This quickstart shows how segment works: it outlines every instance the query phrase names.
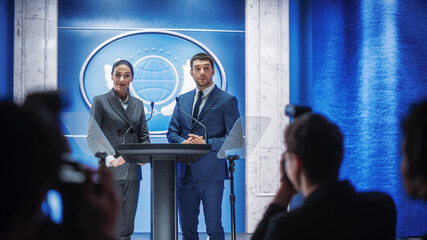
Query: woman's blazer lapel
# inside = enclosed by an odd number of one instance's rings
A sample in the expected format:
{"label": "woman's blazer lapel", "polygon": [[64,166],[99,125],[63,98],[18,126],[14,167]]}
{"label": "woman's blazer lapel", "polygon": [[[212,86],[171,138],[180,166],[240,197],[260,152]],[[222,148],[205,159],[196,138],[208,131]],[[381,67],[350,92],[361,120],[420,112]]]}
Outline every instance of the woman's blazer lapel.
{"label": "woman's blazer lapel", "polygon": [[[107,100],[114,111],[118,115],[130,126],[132,125],[127,113],[125,111],[123,107],[119,101],[118,97],[115,95],[114,90],[115,89],[111,89],[107,95]],[[129,110],[129,107],[128,108]]]}

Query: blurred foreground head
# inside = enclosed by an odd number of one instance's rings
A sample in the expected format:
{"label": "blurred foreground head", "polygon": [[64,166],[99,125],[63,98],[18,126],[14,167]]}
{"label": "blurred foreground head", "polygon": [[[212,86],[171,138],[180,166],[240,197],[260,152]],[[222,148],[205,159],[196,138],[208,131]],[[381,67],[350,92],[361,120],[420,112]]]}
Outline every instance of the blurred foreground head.
{"label": "blurred foreground head", "polygon": [[338,180],[339,171],[343,157],[344,152],[343,143],[343,136],[339,128],[325,117],[319,114],[305,113],[290,124],[285,131],[286,152],[297,155],[301,159],[303,168],[306,176],[312,183],[320,184]]}
{"label": "blurred foreground head", "polygon": [[404,134],[402,144],[402,157],[403,155],[401,169],[406,191],[410,196],[420,198],[427,200],[427,100],[412,105],[407,116],[402,123],[402,128]]}
{"label": "blurred foreground head", "polygon": [[56,113],[47,111],[50,109],[42,104],[24,104],[24,106],[18,106],[11,102],[0,102],[0,111],[3,115],[0,119],[0,134],[1,164],[1,178],[0,182],[3,193],[6,197],[2,198],[0,227],[2,236],[7,236],[18,230],[23,234],[27,230],[29,235],[39,213],[41,204],[47,191],[55,182],[63,153],[67,151],[67,145],[55,119],[51,119]]}

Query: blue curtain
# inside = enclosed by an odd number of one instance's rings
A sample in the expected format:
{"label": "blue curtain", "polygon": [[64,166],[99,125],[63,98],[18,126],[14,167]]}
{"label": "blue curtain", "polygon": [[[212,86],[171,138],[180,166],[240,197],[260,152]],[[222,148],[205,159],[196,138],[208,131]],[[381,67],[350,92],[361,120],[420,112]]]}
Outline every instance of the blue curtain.
{"label": "blue curtain", "polygon": [[11,100],[13,97],[13,43],[14,39],[13,35],[14,21],[14,1],[0,1],[0,72],[2,73],[2,77],[0,77],[0,100],[6,99]]}
{"label": "blue curtain", "polygon": [[[423,0],[381,0],[377,1],[361,0],[296,1],[290,0],[290,10],[294,4],[305,7],[304,11],[311,12],[312,21],[301,27],[312,28],[312,46],[303,46],[310,41],[292,42],[292,34],[300,34],[291,28],[290,33],[291,37],[290,48],[300,43],[299,49],[304,48],[312,51],[303,53],[312,57],[312,69],[298,71],[312,71],[312,85],[305,83],[305,91],[312,93],[312,100],[303,100],[291,98],[291,102],[311,102],[314,111],[323,113],[339,125],[345,136],[345,156],[340,174],[341,179],[349,179],[358,191],[376,190],[388,193],[395,201],[398,216],[396,233],[398,237],[423,235],[427,233],[427,203],[408,198],[404,190],[400,172],[401,154],[400,146],[401,136],[400,123],[411,103],[427,96],[427,80],[426,76],[427,56],[427,1]],[[299,79],[292,77],[294,59],[291,54],[291,95],[293,85],[298,85]],[[290,18],[290,22],[297,19]]]}

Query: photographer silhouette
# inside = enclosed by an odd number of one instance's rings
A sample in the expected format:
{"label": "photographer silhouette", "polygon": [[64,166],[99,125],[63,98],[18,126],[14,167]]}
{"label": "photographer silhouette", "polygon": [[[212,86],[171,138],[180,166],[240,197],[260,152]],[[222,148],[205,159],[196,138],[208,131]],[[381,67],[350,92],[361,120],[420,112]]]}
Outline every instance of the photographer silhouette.
{"label": "photographer silhouette", "polygon": [[30,94],[22,107],[10,102],[0,102],[0,110],[2,114],[0,121],[0,148],[2,153],[1,184],[4,195],[1,206],[2,217],[0,221],[0,235],[2,239],[113,239],[119,205],[119,201],[113,187],[111,173],[105,169],[100,169],[103,179],[102,183],[96,183],[92,180],[96,172],[82,167],[74,163],[85,177],[83,182],[79,185],[80,192],[72,196],[66,193],[62,196],[64,202],[77,202],[71,216],[64,216],[64,221],[60,224],[53,223],[41,213],[41,206],[49,189],[53,189],[63,184],[60,177],[64,165],[67,165],[66,157],[70,151],[67,141],[61,132],[57,123],[57,116],[61,107],[59,94],[55,92]]}

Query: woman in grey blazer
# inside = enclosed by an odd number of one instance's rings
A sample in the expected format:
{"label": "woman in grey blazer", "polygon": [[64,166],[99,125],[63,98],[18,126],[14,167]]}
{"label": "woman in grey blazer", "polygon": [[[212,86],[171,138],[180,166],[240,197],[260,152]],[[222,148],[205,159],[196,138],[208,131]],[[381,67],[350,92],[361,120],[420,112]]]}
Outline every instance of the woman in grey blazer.
{"label": "woman in grey blazer", "polygon": [[[91,109],[91,114],[110,143],[113,146],[123,142],[125,136],[127,143],[150,143],[148,128],[146,122],[144,107],[143,102],[129,94],[129,87],[134,75],[133,66],[127,60],[120,60],[115,62],[112,68],[111,78],[114,83],[114,88],[107,93],[94,97]],[[138,199],[139,191],[139,185],[142,178],[141,173],[141,168],[138,164],[128,163],[120,156],[116,154],[116,156],[107,156],[106,160],[106,164],[112,172],[114,177],[117,192],[122,202],[116,234],[116,239],[125,240],[129,240],[134,230],[134,221]]]}

